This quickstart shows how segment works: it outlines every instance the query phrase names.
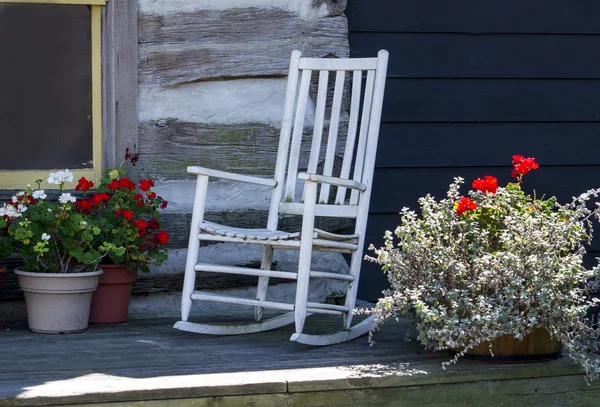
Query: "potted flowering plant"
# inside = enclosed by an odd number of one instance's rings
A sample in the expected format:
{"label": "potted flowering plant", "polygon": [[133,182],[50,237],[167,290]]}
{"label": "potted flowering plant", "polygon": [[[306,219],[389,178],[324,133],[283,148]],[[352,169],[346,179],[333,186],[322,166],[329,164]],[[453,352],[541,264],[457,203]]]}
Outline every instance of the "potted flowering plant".
{"label": "potted flowering plant", "polygon": [[76,210],[77,199],[70,193],[65,191],[65,185],[73,181],[73,175],[68,169],[49,174],[48,183],[59,186],[57,200],[51,199],[41,187],[41,179],[35,181],[37,188],[28,185],[26,189],[16,194],[4,208],[4,214],[9,222],[8,233],[15,241],[17,253],[25,260],[25,266],[14,271],[18,276],[20,286],[25,296],[29,326],[32,331],[47,333],[69,333],[86,331],[88,323],[89,309],[92,295],[97,286],[102,270],[98,268],[99,261],[115,248],[112,243],[97,240],[101,230],[93,220]]}
{"label": "potted flowering plant", "polygon": [[[13,239],[9,236],[8,232],[8,228],[12,213],[14,210],[14,206],[9,206],[5,204],[4,206],[0,207],[0,260],[6,258],[13,252],[14,248]],[[6,267],[4,265],[0,265],[0,289],[2,286],[2,280],[3,274],[6,270]]]}
{"label": "potted flowering plant", "polygon": [[138,270],[148,273],[150,265],[159,266],[167,259],[168,251],[166,247],[169,237],[168,233],[161,229],[159,209],[165,209],[168,203],[153,191],[154,181],[150,179],[141,179],[137,184],[127,177],[127,170],[123,165],[127,160],[134,166],[137,160],[137,154],[131,154],[127,148],[124,162],[116,167],[107,169],[96,192],[90,193],[94,183],[84,178],[79,179],[76,190],[83,192],[83,199],[76,204],[77,211],[92,218],[100,230],[98,242],[109,241],[115,246],[107,254],[101,266],[105,273],[100,277],[99,287],[92,300],[90,323],[108,323],[125,322],[133,284],[136,280]]}
{"label": "potted flowering plant", "polygon": [[[559,204],[555,198],[537,198],[526,195],[521,188],[524,174],[539,167],[534,158],[513,155],[513,175],[518,181],[498,188],[497,179],[491,176],[474,180],[466,196],[461,196],[459,189],[464,179],[458,178],[450,185],[446,198],[438,201],[429,195],[419,199],[420,215],[404,207],[401,213],[401,222],[394,232],[386,231],[385,246],[374,250],[376,256],[366,258],[382,265],[391,285],[372,311],[376,316],[375,331],[387,318],[405,314],[417,328],[420,342],[432,350],[450,350],[456,352],[454,359],[443,364],[455,362],[458,358],[473,353],[476,358],[511,359],[502,349],[523,344],[531,349],[538,347],[531,359],[560,356],[560,342],[569,349],[571,357],[583,366],[588,380],[597,378],[600,364],[591,354],[599,345],[598,333],[585,313],[595,301],[590,293],[598,288],[600,265],[588,270],[582,266],[585,246],[592,238],[591,218],[599,216],[599,208],[590,209],[587,204],[591,197],[597,197],[600,189],[591,189],[566,204]],[[540,345],[531,344],[536,339],[543,338]],[[514,339],[518,345],[506,343]]]}

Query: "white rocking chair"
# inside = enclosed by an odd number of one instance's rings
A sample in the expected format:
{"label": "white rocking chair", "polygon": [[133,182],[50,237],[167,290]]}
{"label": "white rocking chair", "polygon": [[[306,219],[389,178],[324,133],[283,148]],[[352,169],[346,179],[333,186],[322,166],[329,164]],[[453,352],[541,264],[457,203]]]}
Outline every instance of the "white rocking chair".
{"label": "white rocking chair", "polygon": [[[356,301],[374,169],[388,58],[388,51],[380,50],[376,58],[319,59],[301,57],[301,51],[294,50],[291,57],[274,179],[268,179],[236,174],[193,166],[187,168],[188,173],[197,174],[197,178],[181,306],[182,318],[174,327],[181,330],[206,334],[231,335],[265,331],[295,322],[295,331],[290,340],[312,345],[328,345],[353,339],[367,332],[373,325],[372,316],[352,327],[353,312]],[[205,202],[209,177],[233,180],[272,187],[272,196],[266,229],[245,229],[219,225],[204,220]],[[198,263],[199,244],[203,241],[250,243],[264,245],[260,269],[223,265]],[[192,301],[213,301],[255,307],[256,323],[231,325],[188,322]],[[239,274],[259,277],[256,300],[195,290],[196,271]],[[344,305],[323,304],[308,301],[309,282],[311,278],[335,279],[347,282],[348,286]],[[319,77],[310,154],[306,173],[298,170],[304,124],[312,74],[317,71]],[[332,176],[336,146],[342,139],[338,134],[346,71],[352,71],[352,86],[349,119],[342,163],[339,177]],[[348,274],[310,270],[312,251],[332,251],[352,254]],[[303,333],[305,318],[312,313],[343,315],[342,331],[324,335],[312,335]],[[270,277],[297,280],[296,297],[289,302],[265,301]],[[314,228],[315,216],[355,218],[355,232],[350,235],[338,235]],[[299,249],[298,269],[291,271],[271,271],[273,249]],[[322,174],[317,174],[324,126],[330,72],[336,72],[326,151]],[[302,230],[296,233],[277,231],[279,215],[302,215]],[[263,309],[289,311],[284,315],[262,320]],[[304,181],[303,199],[295,200],[297,180]],[[336,192],[333,204],[329,203],[330,192]],[[367,74],[363,90],[363,73]]]}

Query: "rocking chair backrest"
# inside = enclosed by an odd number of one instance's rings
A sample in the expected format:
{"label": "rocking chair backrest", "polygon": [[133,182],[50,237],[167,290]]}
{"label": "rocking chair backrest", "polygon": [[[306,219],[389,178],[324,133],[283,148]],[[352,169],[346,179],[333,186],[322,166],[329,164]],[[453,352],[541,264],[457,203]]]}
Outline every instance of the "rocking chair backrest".
{"label": "rocking chair backrest", "polygon": [[[305,118],[314,111],[314,124],[308,163],[305,172],[317,175],[319,161],[325,151],[321,175],[333,176],[335,154],[343,150],[341,168],[336,177],[357,181],[368,186],[366,191],[352,190],[350,194],[345,188],[322,184],[317,202],[316,216],[357,217],[359,212],[367,212],[373,175],[385,83],[388,54],[385,50],[379,51],[377,58],[350,58],[340,59],[302,58],[300,51],[294,50],[291,57],[275,174],[277,185],[274,189],[267,228],[275,231],[279,214],[302,214],[303,206],[302,200],[296,198],[296,192]],[[340,135],[340,122],[345,84],[348,79],[352,83],[347,131]],[[309,101],[309,94],[312,77],[318,71],[318,83],[315,108]],[[330,107],[326,106],[330,79],[335,77]],[[323,132],[326,122],[326,111],[330,111],[327,139],[323,144]],[[363,90],[363,76],[366,72],[366,80]],[[358,205],[367,207],[359,211]]]}

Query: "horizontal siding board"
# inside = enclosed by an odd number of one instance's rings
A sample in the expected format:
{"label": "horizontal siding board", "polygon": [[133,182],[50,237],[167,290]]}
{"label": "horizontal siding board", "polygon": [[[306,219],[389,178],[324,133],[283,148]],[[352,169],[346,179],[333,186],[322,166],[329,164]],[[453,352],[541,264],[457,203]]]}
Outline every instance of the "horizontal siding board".
{"label": "horizontal siding board", "polygon": [[445,1],[410,0],[399,1],[379,0],[349,0],[346,12],[349,18],[350,32],[362,31],[379,32],[391,31],[398,32],[454,32],[477,33],[555,33],[596,34],[600,33],[600,3],[596,0],[543,0],[471,1],[467,0]]}
{"label": "horizontal siding board", "polygon": [[[375,169],[373,192],[373,197],[370,208],[372,213],[398,213],[405,205],[416,210],[418,198],[429,193],[439,199],[445,196],[448,186],[456,176],[462,176],[466,181],[461,190],[468,190],[473,179],[487,175],[491,175],[497,177],[501,186],[514,179],[509,176],[513,166],[503,167],[471,167],[435,168]],[[524,179],[523,187],[525,191],[530,192],[537,191],[537,196],[556,196],[562,204],[571,201],[572,196],[583,192],[591,188],[600,188],[600,166],[575,166],[569,167],[541,165],[539,169],[528,174]]]}
{"label": "horizontal siding board", "polygon": [[383,108],[382,121],[387,122],[498,122],[542,121],[553,122],[576,121],[600,121],[600,80],[554,80],[468,79],[388,79],[386,87],[386,98]]}
{"label": "horizontal siding board", "polygon": [[600,53],[590,51],[600,49],[600,35],[487,35],[391,33],[355,33],[350,36],[351,52],[354,57],[366,57],[374,55],[380,49],[387,49],[390,53],[388,77],[424,78],[600,78]]}
{"label": "horizontal siding board", "polygon": [[517,154],[536,157],[541,165],[600,165],[600,122],[595,123],[495,123],[383,123],[380,129],[380,137],[376,163],[376,167],[445,167],[468,166],[504,166],[510,164],[511,156]]}

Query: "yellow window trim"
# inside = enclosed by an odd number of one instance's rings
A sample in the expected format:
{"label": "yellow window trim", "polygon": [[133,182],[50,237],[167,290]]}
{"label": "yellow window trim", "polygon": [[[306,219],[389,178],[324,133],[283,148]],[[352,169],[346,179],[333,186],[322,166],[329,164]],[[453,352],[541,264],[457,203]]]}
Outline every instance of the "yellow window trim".
{"label": "yellow window trim", "polygon": [[[92,67],[92,123],[93,145],[93,169],[70,169],[73,173],[76,181],[83,176],[92,181],[97,185],[102,177],[102,109],[101,36],[101,25],[102,5],[107,3],[102,0],[87,0],[83,1],[75,0],[0,0],[0,3],[26,3],[49,4],[76,4],[91,5],[91,39],[92,53],[91,57]],[[56,188],[56,185],[47,184],[48,173],[65,168],[58,168],[53,170],[9,171],[0,171],[0,189],[23,189],[26,184],[33,184],[34,179],[43,179],[43,188]]]}

